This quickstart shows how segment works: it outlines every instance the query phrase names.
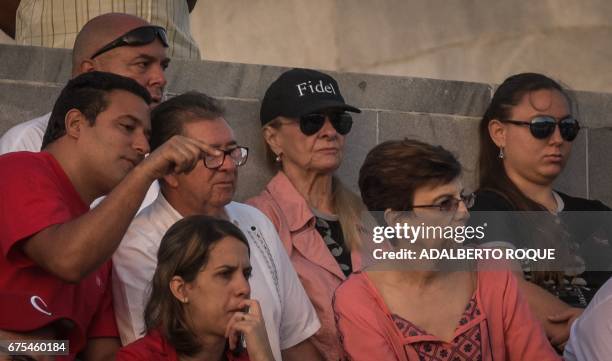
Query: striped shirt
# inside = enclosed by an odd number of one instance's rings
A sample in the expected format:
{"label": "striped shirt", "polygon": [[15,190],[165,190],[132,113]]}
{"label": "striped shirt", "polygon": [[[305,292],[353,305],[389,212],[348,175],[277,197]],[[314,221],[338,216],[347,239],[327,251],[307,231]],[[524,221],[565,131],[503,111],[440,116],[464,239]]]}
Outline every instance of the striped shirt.
{"label": "striped shirt", "polygon": [[137,16],[155,25],[163,26],[167,30],[169,43],[168,56],[172,57],[200,59],[200,52],[190,32],[189,13],[187,0],[22,0],[18,8],[16,18],[16,32],[15,37],[17,44],[58,48],[72,48],[77,34],[86,22],[95,17],[107,13],[116,12],[129,14]]}

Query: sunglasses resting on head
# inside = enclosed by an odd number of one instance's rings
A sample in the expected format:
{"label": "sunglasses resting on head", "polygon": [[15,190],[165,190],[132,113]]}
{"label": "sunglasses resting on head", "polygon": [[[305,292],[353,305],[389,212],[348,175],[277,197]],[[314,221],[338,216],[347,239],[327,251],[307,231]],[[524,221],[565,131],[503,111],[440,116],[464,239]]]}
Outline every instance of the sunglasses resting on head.
{"label": "sunglasses resting on head", "polygon": [[149,25],[136,28],[122,35],[101,48],[91,56],[91,60],[98,56],[113,49],[124,46],[140,46],[150,44],[158,37],[164,47],[168,48],[168,40],[166,31],[163,27],[157,26]]}

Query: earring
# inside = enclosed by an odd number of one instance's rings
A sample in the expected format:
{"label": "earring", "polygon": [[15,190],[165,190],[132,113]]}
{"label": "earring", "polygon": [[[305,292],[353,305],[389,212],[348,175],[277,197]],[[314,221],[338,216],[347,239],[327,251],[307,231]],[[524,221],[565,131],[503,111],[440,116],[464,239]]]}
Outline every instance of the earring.
{"label": "earring", "polygon": [[281,162],[281,155],[279,154],[277,155],[276,156],[275,160],[278,164],[279,163]]}
{"label": "earring", "polygon": [[188,302],[188,298],[184,298],[183,301],[183,303],[187,304]]}
{"label": "earring", "polygon": [[500,159],[504,159],[504,152],[502,147],[501,146],[499,151],[498,158]]}

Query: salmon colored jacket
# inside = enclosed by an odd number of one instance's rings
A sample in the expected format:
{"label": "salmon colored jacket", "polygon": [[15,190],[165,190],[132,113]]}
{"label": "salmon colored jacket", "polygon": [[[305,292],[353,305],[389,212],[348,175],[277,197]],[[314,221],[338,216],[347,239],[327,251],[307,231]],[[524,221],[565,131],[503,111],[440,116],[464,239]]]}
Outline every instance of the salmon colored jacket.
{"label": "salmon colored jacket", "polygon": [[[473,327],[476,323],[480,328],[482,361],[556,361],[561,360],[549,343],[538,321],[532,314],[527,303],[519,292],[516,279],[509,271],[495,270],[479,271],[476,293],[476,301],[481,313],[464,327]],[[337,289],[334,302],[334,308],[344,349],[349,359],[356,361],[420,361],[419,357],[412,344],[425,341],[443,342],[430,335],[405,336],[394,323],[392,316],[380,294],[365,272],[354,274]],[[461,326],[455,332],[455,337],[463,330]]]}
{"label": "salmon colored jacket", "polygon": [[[318,315],[321,325],[319,331],[313,336],[312,340],[316,348],[322,353],[326,360],[339,360],[342,354],[332,309],[332,299],[335,290],[346,278],[324,241],[315,227],[315,216],[306,202],[283,172],[278,172],[270,181],[259,195],[248,200],[247,203],[257,208],[267,215],[275,226],[296,271]],[[358,270],[361,265],[361,258],[359,252],[353,251],[351,257],[353,270]]]}

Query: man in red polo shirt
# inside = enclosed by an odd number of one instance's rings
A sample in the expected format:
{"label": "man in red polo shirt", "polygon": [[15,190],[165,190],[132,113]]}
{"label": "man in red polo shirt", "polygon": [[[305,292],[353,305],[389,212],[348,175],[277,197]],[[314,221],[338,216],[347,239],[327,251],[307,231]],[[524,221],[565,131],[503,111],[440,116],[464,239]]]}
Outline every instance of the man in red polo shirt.
{"label": "man in red polo shirt", "polygon": [[[64,358],[73,359],[80,351],[85,360],[113,359],[119,344],[108,283],[111,268],[110,259],[153,181],[171,172],[184,172],[193,168],[204,152],[219,153],[202,142],[179,136],[171,139],[144,159],[149,150],[148,137],[150,130],[149,107],[151,97],[147,90],[131,79],[110,73],[90,72],[72,79],[62,91],[53,109],[43,141],[42,152],[14,152],[0,157],[0,340],[69,340],[69,354]],[[98,206],[89,211],[89,203],[106,193],[107,198]]]}

